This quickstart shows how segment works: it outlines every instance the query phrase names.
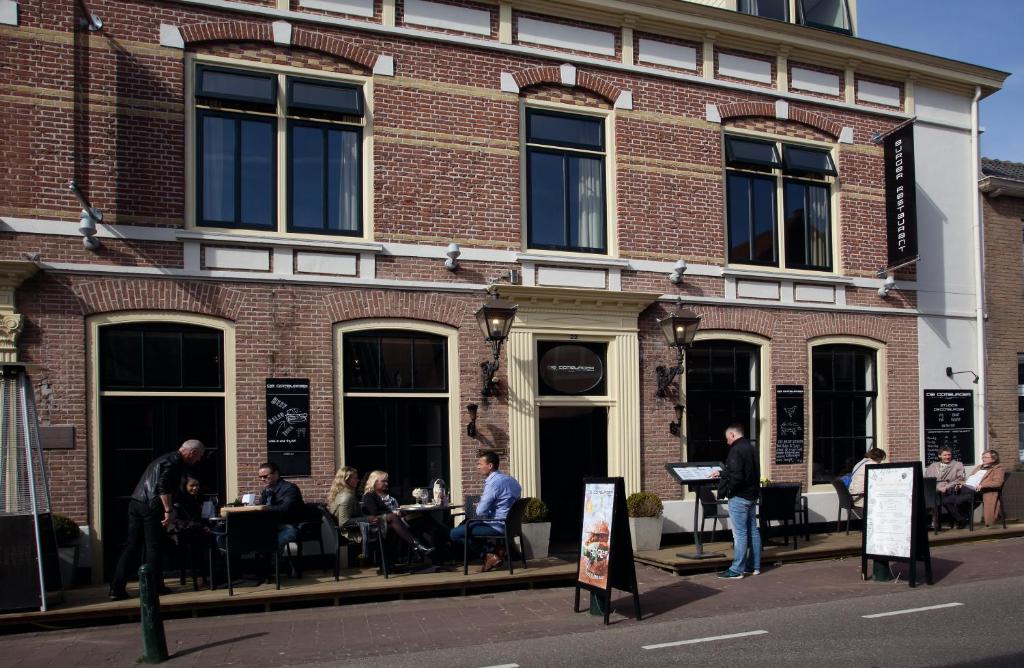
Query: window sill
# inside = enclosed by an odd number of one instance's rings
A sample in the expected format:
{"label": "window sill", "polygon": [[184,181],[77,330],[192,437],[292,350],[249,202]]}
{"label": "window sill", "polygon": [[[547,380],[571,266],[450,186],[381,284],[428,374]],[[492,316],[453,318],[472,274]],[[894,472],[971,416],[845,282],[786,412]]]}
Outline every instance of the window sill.
{"label": "window sill", "polygon": [[544,254],[516,253],[516,261],[521,264],[528,263],[578,267],[607,268],[618,268],[625,269],[629,267],[629,261],[625,259],[602,257],[590,257],[578,255]]}
{"label": "window sill", "polygon": [[181,240],[208,242],[223,242],[253,246],[272,246],[283,247],[331,249],[361,252],[381,253],[384,249],[382,244],[373,242],[342,239],[332,237],[321,239],[298,238],[280,235],[268,236],[260,236],[222,232],[209,232],[194,230],[187,230],[176,233],[176,239]]}
{"label": "window sill", "polygon": [[740,269],[732,267],[727,267],[722,269],[722,275],[726,278],[745,278],[794,281],[802,283],[813,283],[833,285],[853,285],[854,278],[827,274],[806,273],[783,270],[773,271]]}

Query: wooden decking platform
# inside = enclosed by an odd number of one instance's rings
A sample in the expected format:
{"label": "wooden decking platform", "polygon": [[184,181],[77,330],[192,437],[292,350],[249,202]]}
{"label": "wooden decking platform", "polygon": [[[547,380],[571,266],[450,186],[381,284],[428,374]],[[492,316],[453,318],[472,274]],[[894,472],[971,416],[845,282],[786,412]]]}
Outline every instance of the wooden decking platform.
{"label": "wooden decking platform", "polygon": [[[507,569],[481,573],[479,564],[471,565],[469,576],[464,576],[460,565],[452,572],[392,574],[389,579],[377,574],[376,568],[348,569],[342,572],[340,581],[334,581],[333,574],[324,576],[319,568],[308,569],[302,579],[282,576],[280,591],[271,583],[235,587],[233,596],[229,596],[226,588],[193,590],[191,584],[180,586],[177,579],[166,579],[175,592],[160,597],[161,611],[165,617],[195,616],[269,611],[276,609],[343,604],[370,600],[453,595],[462,595],[470,591],[516,589],[572,582],[576,575],[576,563],[554,558],[529,561],[526,570],[517,561],[514,574],[510,575]],[[63,602],[53,605],[45,612],[36,611],[0,614],[0,633],[33,629],[41,630],[55,628],[129,622],[139,618],[139,603],[135,585],[128,587],[131,598],[121,601],[109,601],[107,585],[72,588],[65,593]]]}
{"label": "wooden decking platform", "polygon": [[[854,530],[848,535],[844,533],[812,533],[808,542],[800,535],[797,549],[793,549],[792,536],[786,546],[764,543],[762,551],[762,563],[810,561],[814,560],[857,556],[861,553],[862,535],[860,531]],[[732,542],[716,542],[704,545],[705,552],[720,552],[726,556],[700,560],[689,559],[678,555],[695,552],[692,545],[669,547],[654,551],[637,552],[634,557],[636,562],[680,574],[687,574],[726,569],[732,562]],[[949,529],[943,530],[939,534],[929,533],[929,543],[933,546],[1024,536],[1024,522],[1011,522],[1004,531],[1001,525],[996,528],[987,528],[975,525],[975,531]],[[782,538],[773,536],[773,541],[781,543]]]}

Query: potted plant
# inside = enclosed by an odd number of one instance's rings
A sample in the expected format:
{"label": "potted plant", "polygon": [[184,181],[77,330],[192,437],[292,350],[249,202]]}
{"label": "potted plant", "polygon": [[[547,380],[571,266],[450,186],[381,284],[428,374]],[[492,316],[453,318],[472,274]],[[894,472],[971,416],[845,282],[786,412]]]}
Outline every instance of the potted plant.
{"label": "potted plant", "polygon": [[522,545],[525,557],[529,559],[546,558],[549,553],[549,547],[551,524],[549,520],[549,508],[540,498],[530,497],[527,502],[522,521]]}
{"label": "potted plant", "polygon": [[648,492],[637,492],[627,497],[627,508],[631,534],[633,552],[660,549],[663,521],[663,505],[661,499],[655,494]]}
{"label": "potted plant", "polygon": [[57,543],[62,582],[65,589],[73,586],[79,563],[79,540],[82,534],[80,527],[74,520],[59,514],[52,514],[52,521]]}

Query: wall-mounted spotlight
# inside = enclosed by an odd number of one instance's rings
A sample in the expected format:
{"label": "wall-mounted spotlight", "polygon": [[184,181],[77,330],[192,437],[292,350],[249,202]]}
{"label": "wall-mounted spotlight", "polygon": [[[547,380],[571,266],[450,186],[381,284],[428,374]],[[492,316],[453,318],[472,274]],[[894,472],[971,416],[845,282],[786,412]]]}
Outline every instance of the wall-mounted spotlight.
{"label": "wall-mounted spotlight", "polygon": [[669,275],[669,279],[672,283],[677,285],[683,283],[683,275],[687,268],[687,262],[683,259],[678,259],[674,265],[673,270]]}
{"label": "wall-mounted spotlight", "polygon": [[669,397],[668,390],[675,377],[683,372],[683,368],[685,350],[691,345],[701,321],[701,317],[690,310],[682,307],[680,302],[671,315],[658,321],[668,344],[677,350],[678,360],[676,365],[672,367],[659,366],[655,369],[658,387],[656,397]]}
{"label": "wall-mounted spotlight", "polygon": [[83,245],[87,250],[96,251],[100,246],[100,241],[95,236],[97,232],[97,225],[103,221],[103,216],[101,211],[91,205],[74,180],[68,182],[68,187],[80,202],[83,208],[80,215],[80,224],[78,230],[83,237]]}
{"label": "wall-mounted spotlight", "polygon": [[676,404],[674,408],[675,414],[675,421],[670,422],[669,429],[671,435],[675,436],[679,436],[681,432],[681,422],[684,409],[684,406],[680,404]]}
{"label": "wall-mounted spotlight", "polygon": [[470,420],[467,426],[467,436],[475,438],[477,432],[476,428],[477,416],[479,406],[474,403],[470,403],[466,407]]}
{"label": "wall-mounted spotlight", "polygon": [[480,307],[475,315],[479,325],[491,347],[493,360],[480,363],[483,377],[482,397],[498,396],[498,384],[494,377],[499,367],[500,349],[509,334],[518,306],[499,299],[496,290],[492,294],[492,300]]}
{"label": "wall-mounted spotlight", "polygon": [[445,268],[452,272],[456,271],[459,267],[458,259],[461,254],[460,246],[456,243],[450,243],[447,248],[445,253],[448,258],[445,262]]}
{"label": "wall-mounted spotlight", "polygon": [[81,26],[91,32],[97,32],[103,28],[104,24],[101,18],[86,5],[85,0],[79,0],[79,4],[84,15],[81,21]]}
{"label": "wall-mounted spotlight", "polygon": [[896,287],[896,281],[893,275],[889,274],[885,279],[882,286],[878,290],[878,295],[883,298],[888,297],[889,293]]}
{"label": "wall-mounted spotlight", "polygon": [[967,373],[973,375],[973,384],[979,384],[979,376],[973,371],[969,370],[957,371],[953,371],[952,367],[946,366],[945,372],[948,377],[952,379],[954,375]]}

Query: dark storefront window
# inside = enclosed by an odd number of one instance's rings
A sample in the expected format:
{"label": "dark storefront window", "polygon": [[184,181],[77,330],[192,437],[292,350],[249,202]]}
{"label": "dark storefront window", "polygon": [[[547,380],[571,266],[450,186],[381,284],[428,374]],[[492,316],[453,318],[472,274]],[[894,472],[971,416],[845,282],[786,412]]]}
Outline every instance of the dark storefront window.
{"label": "dark storefront window", "polygon": [[687,427],[686,440],[688,461],[723,461],[726,454],[724,431],[731,424],[737,422],[745,426],[748,438],[756,444],[759,436],[757,429],[759,421],[758,411],[760,391],[759,348],[755,345],[730,341],[699,341],[686,354],[686,405]]}
{"label": "dark storefront window", "polygon": [[398,330],[378,330],[343,335],[342,347],[344,378],[344,436],[346,464],[357,468],[362,476],[377,469],[389,472],[392,496],[403,502],[410,501],[413,488],[427,486],[436,478],[449,479],[449,397],[436,395],[448,392],[447,358],[447,338],[428,334]]}
{"label": "dark storefront window", "polygon": [[828,345],[814,348],[812,355],[813,455],[812,480],[814,484],[829,484],[835,478],[850,472],[868,449],[876,446],[876,418],[875,414],[877,397],[876,354],[872,349],[849,345]]}

